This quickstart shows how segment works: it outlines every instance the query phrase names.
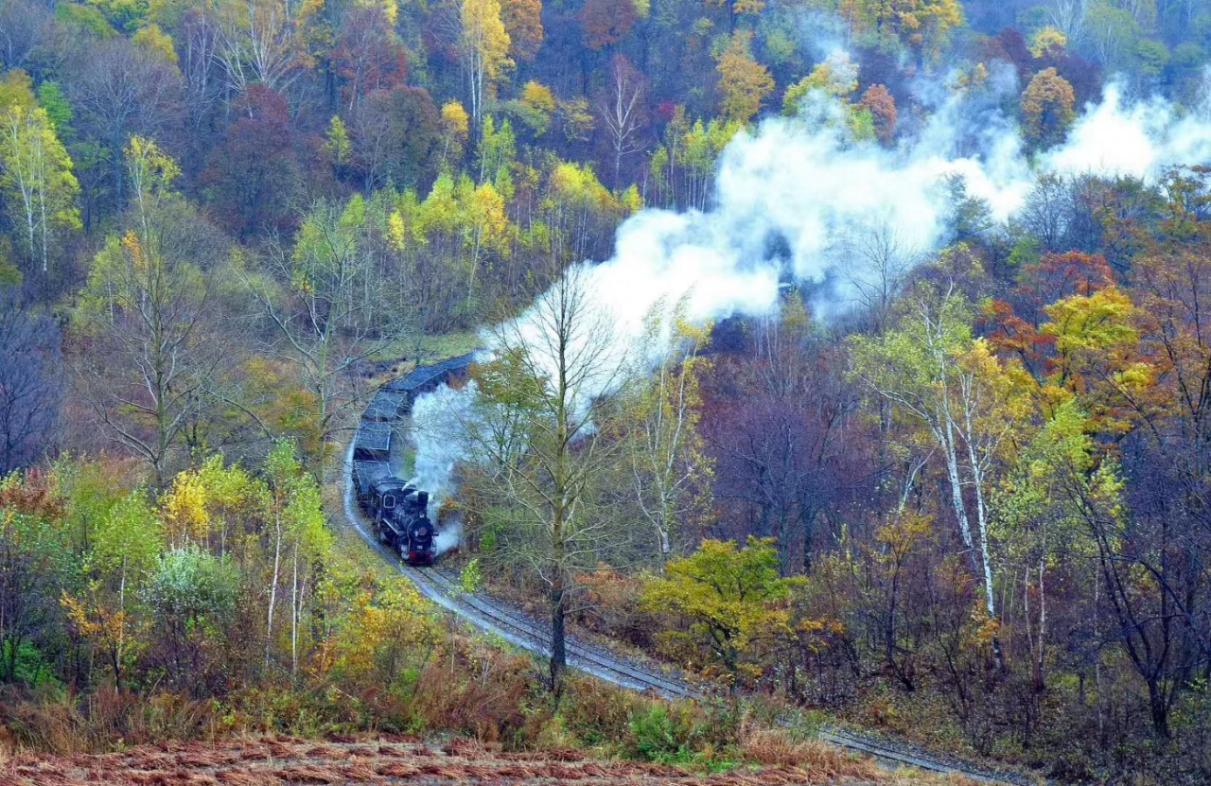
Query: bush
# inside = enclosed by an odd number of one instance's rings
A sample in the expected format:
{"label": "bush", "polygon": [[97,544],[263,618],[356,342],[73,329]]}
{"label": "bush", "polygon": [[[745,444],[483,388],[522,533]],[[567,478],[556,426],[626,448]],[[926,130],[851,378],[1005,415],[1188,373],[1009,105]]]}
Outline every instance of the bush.
{"label": "bush", "polygon": [[599,680],[580,677],[573,677],[568,680],[560,712],[566,729],[586,746],[611,746],[629,738],[631,718],[637,707],[644,703],[643,699]]}
{"label": "bush", "polygon": [[688,736],[688,730],[681,727],[663,705],[652,705],[647,710],[635,714],[629,723],[635,750],[639,757],[647,761],[666,762],[684,760],[686,756],[685,740]]}

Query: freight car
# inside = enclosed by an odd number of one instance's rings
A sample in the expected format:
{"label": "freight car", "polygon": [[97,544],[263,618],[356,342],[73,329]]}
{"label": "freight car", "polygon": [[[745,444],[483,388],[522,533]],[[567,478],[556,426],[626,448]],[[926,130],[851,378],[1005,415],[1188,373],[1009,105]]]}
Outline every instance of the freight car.
{"label": "freight car", "polygon": [[410,373],[386,384],[376,393],[363,415],[354,439],[352,482],[358,504],[371,521],[379,540],[397,551],[405,561],[414,565],[431,565],[436,558],[435,527],[428,515],[429,494],[396,475],[401,462],[400,435],[397,428],[410,413],[417,397],[465,375],[473,362],[474,352],[429,366],[418,367]]}

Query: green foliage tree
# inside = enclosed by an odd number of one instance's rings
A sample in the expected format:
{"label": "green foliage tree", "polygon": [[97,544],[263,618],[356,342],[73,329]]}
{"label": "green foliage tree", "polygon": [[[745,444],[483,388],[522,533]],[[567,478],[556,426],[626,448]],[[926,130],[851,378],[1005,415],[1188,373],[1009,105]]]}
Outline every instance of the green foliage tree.
{"label": "green foliage tree", "polygon": [[28,79],[20,72],[14,72],[7,77],[9,87],[5,91],[8,95],[0,104],[0,190],[10,222],[22,229],[24,257],[31,263],[39,265],[44,276],[49,272],[52,253],[58,251],[60,234],[81,229],[80,215],[76,203],[79,187],[74,175],[72,161],[57,134],[55,125],[44,108],[36,104]]}
{"label": "green foliage tree", "polygon": [[472,443],[489,468],[478,480],[478,492],[491,503],[507,534],[498,541],[502,558],[525,566],[545,586],[552,652],[549,661],[550,688],[557,697],[562,694],[566,662],[566,622],[573,591],[575,570],[587,568],[615,534],[602,510],[601,483],[618,450],[604,435],[604,412],[593,407],[598,392],[611,389],[620,375],[621,364],[606,315],[596,307],[581,268],[571,268],[537,299],[524,319],[503,323],[489,337],[498,359],[485,365],[478,377],[483,404],[469,428]]}
{"label": "green foliage tree", "polygon": [[650,613],[668,613],[685,618],[687,628],[667,630],[661,633],[662,640],[672,653],[685,654],[687,645],[707,664],[720,668],[734,689],[743,673],[754,671],[754,664],[746,659],[754,655],[760,645],[785,634],[790,615],[785,602],[789,597],[793,582],[780,576],[778,553],[772,541],[751,539],[743,548],[731,541],[706,540],[693,555],[668,562],[664,576],[650,579],[642,592],[641,603]]}

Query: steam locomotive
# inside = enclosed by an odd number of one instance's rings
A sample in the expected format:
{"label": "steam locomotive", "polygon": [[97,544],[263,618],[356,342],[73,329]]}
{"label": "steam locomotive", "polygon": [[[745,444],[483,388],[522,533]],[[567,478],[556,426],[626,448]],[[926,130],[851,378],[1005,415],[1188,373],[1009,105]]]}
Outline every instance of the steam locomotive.
{"label": "steam locomotive", "polygon": [[358,504],[370,520],[380,541],[400,553],[402,559],[412,565],[432,565],[436,557],[435,526],[428,516],[429,492],[416,488],[394,473],[402,463],[402,438],[398,428],[412,411],[412,407],[419,396],[466,374],[474,359],[472,353],[420,368],[386,384],[376,393],[363,415],[354,439],[352,475],[353,488]]}

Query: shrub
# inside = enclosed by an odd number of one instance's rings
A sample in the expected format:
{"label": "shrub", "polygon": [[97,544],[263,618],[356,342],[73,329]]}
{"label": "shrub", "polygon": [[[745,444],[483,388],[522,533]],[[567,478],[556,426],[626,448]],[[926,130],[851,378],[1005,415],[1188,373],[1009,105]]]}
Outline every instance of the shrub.
{"label": "shrub", "polygon": [[631,718],[630,727],[636,753],[645,760],[665,762],[684,758],[686,752],[683,741],[687,735],[684,729],[680,729],[665,707],[661,705],[651,705],[646,711],[638,712]]}

